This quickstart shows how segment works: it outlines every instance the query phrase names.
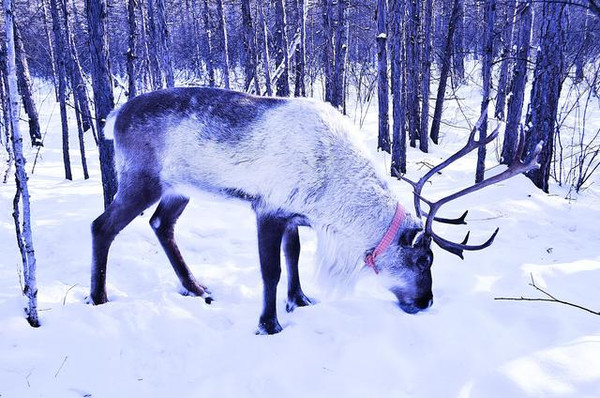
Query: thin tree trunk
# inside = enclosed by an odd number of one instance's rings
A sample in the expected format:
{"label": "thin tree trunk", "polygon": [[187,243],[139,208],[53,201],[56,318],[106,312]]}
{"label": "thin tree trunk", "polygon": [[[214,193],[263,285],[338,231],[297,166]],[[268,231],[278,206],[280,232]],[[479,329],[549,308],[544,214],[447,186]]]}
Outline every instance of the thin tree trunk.
{"label": "thin tree trunk", "polygon": [[[33,236],[31,228],[31,213],[29,195],[23,150],[22,139],[19,128],[19,116],[20,102],[17,85],[14,34],[14,26],[12,0],[4,0],[4,9],[6,36],[7,63],[8,99],[10,105],[13,149],[15,158],[17,194],[14,203],[14,215],[18,245],[21,251],[23,261],[24,293],[28,299],[28,305],[26,309],[27,320],[33,328],[40,326],[37,310],[36,260],[33,243]],[[19,198],[23,206],[22,213],[22,225],[19,219],[20,214],[19,205]]]}
{"label": "thin tree trunk", "polygon": [[402,24],[404,12],[404,0],[389,0],[390,8],[390,43],[391,65],[391,86],[393,97],[393,124],[392,135],[393,139],[392,148],[391,172],[393,176],[396,170],[402,174],[406,173],[406,157],[405,102],[403,65],[405,58],[403,55],[403,29]]}
{"label": "thin tree trunk", "polygon": [[[485,7],[486,30],[484,56],[482,69],[483,85],[481,112],[484,116],[479,131],[479,140],[484,141],[487,136],[487,129],[488,119],[487,115],[491,86],[491,73],[493,58],[493,35],[495,16],[496,4],[496,0],[486,0]],[[486,152],[485,145],[478,147],[478,156],[477,161],[475,183],[483,181],[484,177]]]}
{"label": "thin tree trunk", "polygon": [[15,36],[14,38],[15,44],[18,86],[22,99],[25,110],[28,116],[29,130],[31,141],[32,146],[43,146],[38,114],[31,90],[32,84],[26,55],[23,42],[20,33],[18,26],[15,21],[14,30]]}
{"label": "thin tree trunk", "polygon": [[298,18],[298,27],[300,34],[300,42],[296,48],[295,61],[296,61],[295,68],[295,90],[294,95],[297,97],[302,96],[306,96],[306,86],[305,88],[306,70],[306,10],[307,0],[297,0]]}
{"label": "thin tree trunk", "polygon": [[496,118],[500,119],[504,119],[505,113],[506,98],[509,92],[508,77],[509,66],[513,64],[512,59],[513,50],[512,49],[513,44],[512,40],[515,21],[515,12],[516,0],[508,0],[506,7],[506,16],[505,21],[506,25],[502,31],[502,49],[500,71],[496,101],[495,111],[494,113]]}
{"label": "thin tree trunk", "polygon": [[[11,133],[10,110],[8,95],[8,85],[6,73],[7,69],[6,61],[6,57],[3,55],[0,59],[0,104],[2,109],[2,113],[4,132],[3,139],[0,138],[7,153],[6,166],[2,180],[2,183],[7,183],[10,174],[14,163],[14,155],[10,140]],[[2,45],[1,52],[5,55],[4,45]]]}
{"label": "thin tree trunk", "polygon": [[441,119],[448,75],[450,68],[450,61],[452,49],[452,42],[454,33],[459,15],[459,4],[460,0],[453,0],[452,10],[448,28],[447,38],[444,50],[442,69],[440,75],[440,80],[438,88],[430,136],[434,144],[438,144]]}
{"label": "thin tree trunk", "polygon": [[58,94],[57,73],[56,58],[54,52],[54,45],[51,38],[50,30],[49,25],[50,23],[47,8],[47,0],[41,0],[40,2],[42,13],[42,20],[44,27],[44,31],[46,38],[46,42],[48,46],[48,50],[50,58],[50,62],[52,70],[52,75],[54,86],[55,94],[55,98],[58,103]]}
{"label": "thin tree trunk", "polygon": [[69,142],[68,119],[66,107],[67,94],[66,93],[66,64],[65,55],[66,47],[65,42],[60,24],[60,21],[58,5],[56,0],[50,0],[50,8],[52,20],[55,47],[54,52],[57,58],[56,63],[58,67],[59,98],[61,119],[62,137],[63,161],[66,179],[72,180],[72,175],[69,150]]}
{"label": "thin tree trunk", "polygon": [[[152,88],[155,90],[163,87],[163,81],[161,67],[159,60],[158,50],[160,46],[159,36],[156,19],[153,0],[147,0],[148,23],[150,40],[149,46],[148,46],[152,79]],[[90,1],[92,0],[85,0]]]}
{"label": "thin tree trunk", "polygon": [[378,148],[386,152],[391,153],[389,130],[389,104],[388,85],[387,62],[387,36],[386,21],[387,11],[386,0],[378,0],[377,7],[377,38],[376,38],[378,49],[378,116],[379,120],[378,129]]}
{"label": "thin tree trunk", "polygon": [[223,75],[224,85],[226,89],[230,89],[230,81],[229,76],[230,70],[229,49],[227,31],[227,23],[226,23],[223,5],[223,0],[217,0],[217,9],[218,29],[222,37],[223,47]]}
{"label": "thin tree trunk", "polygon": [[156,0],[157,10],[157,17],[156,22],[158,23],[157,27],[162,56],[162,67],[165,73],[167,87],[171,88],[175,86],[173,68],[171,56],[171,43],[170,34],[166,19],[165,0]]}
{"label": "thin tree trunk", "polygon": [[337,20],[337,24],[335,33],[334,48],[335,62],[334,69],[333,82],[332,105],[337,108],[343,108],[345,100],[344,80],[348,43],[348,22],[347,18],[348,10],[348,0],[337,0],[337,9],[338,13]]}
{"label": "thin tree trunk", "polygon": [[258,6],[259,18],[259,22],[261,26],[263,33],[263,42],[262,40],[263,47],[262,51],[263,59],[263,65],[265,76],[266,92],[269,97],[273,95],[271,84],[271,78],[269,65],[270,63],[268,44],[268,33],[266,24],[264,16],[263,4],[259,2]]}
{"label": "thin tree trunk", "polygon": [[282,72],[276,76],[276,95],[282,97],[290,96],[289,77],[288,39],[287,41],[286,27],[287,21],[284,3],[283,0],[274,0],[275,9],[275,29],[274,36],[276,51],[275,58],[276,70],[282,69]]}
{"label": "thin tree trunk", "polygon": [[406,74],[407,99],[406,103],[407,107],[406,111],[407,115],[409,139],[411,147],[416,147],[416,142],[420,135],[419,114],[419,57],[417,48],[418,46],[418,29],[420,16],[417,0],[407,0],[407,23],[406,32],[407,36],[406,61],[407,65]]}
{"label": "thin tree trunk", "polygon": [[458,8],[453,36],[454,50],[451,52],[453,64],[453,75],[455,83],[457,86],[462,84],[465,79],[465,72],[464,61],[466,49],[464,43],[464,20],[465,16],[464,9],[464,0],[459,0],[458,4]]}
{"label": "thin tree trunk", "polygon": [[430,85],[431,63],[431,53],[432,7],[432,0],[425,0],[423,20],[424,21],[423,30],[423,39],[422,70],[421,91],[422,101],[420,134],[419,141],[419,147],[421,151],[428,152],[428,139],[429,105]]}
{"label": "thin tree trunk", "polygon": [[212,43],[212,35],[210,23],[210,17],[208,5],[208,0],[204,0],[203,5],[203,13],[204,33],[204,37],[206,44],[205,50],[206,52],[205,56],[207,68],[208,76],[208,82],[210,87],[214,87],[215,83],[214,64],[213,58]]}
{"label": "thin tree trunk", "polygon": [[[154,75],[150,52],[149,47],[150,43],[148,37],[148,29],[142,1],[138,1],[137,5],[140,16],[140,29],[142,49],[142,60],[139,71],[143,71],[142,91],[147,91],[149,87],[154,87]],[[196,32],[194,30],[194,36],[196,36]]]}
{"label": "thin tree trunk", "polygon": [[334,75],[333,77],[334,69],[334,55],[333,38],[334,34],[333,29],[333,0],[322,0],[323,33],[324,41],[323,58],[325,99],[326,102],[333,103]]}
{"label": "thin tree trunk", "polygon": [[105,139],[103,129],[107,117],[114,106],[111,77],[108,54],[108,45],[106,32],[107,5],[106,0],[86,0],[86,11],[90,36],[91,71],[95,105],[96,124],[99,137],[99,153],[103,187],[105,208],[112,202],[117,189],[117,182],[114,161],[114,149],[112,140]]}
{"label": "thin tree trunk", "polygon": [[131,99],[137,95],[136,81],[137,73],[136,63],[137,55],[137,33],[136,10],[137,0],[128,0],[128,38],[127,61],[128,89],[128,98]]}
{"label": "thin tree trunk", "polygon": [[519,126],[521,122],[526,83],[527,83],[527,67],[529,56],[530,40],[532,24],[532,4],[531,0],[520,0],[516,12],[519,17],[515,19],[519,21],[516,54],[516,58],[512,75],[511,84],[511,95],[508,100],[507,109],[507,119],[501,156],[501,163],[507,164],[514,158],[518,142],[518,138]]}
{"label": "thin tree trunk", "polygon": [[256,41],[254,32],[254,28],[252,20],[250,4],[250,0],[242,0],[241,4],[243,48],[242,64],[244,65],[245,78],[244,87],[244,91],[249,91],[252,84],[254,85],[254,90],[256,94],[260,94],[260,89],[258,81],[257,68],[257,60]]}

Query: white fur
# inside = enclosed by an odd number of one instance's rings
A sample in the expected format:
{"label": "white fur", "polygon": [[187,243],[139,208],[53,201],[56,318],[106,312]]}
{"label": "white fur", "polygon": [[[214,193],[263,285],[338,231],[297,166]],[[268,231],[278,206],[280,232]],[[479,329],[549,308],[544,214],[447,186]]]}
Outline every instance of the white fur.
{"label": "white fur", "polygon": [[[353,138],[355,131],[350,122],[331,106],[309,99],[294,99],[265,112],[264,116],[255,122],[238,141],[224,142],[198,138],[203,129],[215,128],[214,121],[203,120],[199,117],[173,117],[169,124],[165,145],[166,153],[159,157],[162,162],[161,178],[172,191],[183,193],[182,186],[210,189],[234,188],[262,199],[263,212],[282,210],[306,216],[318,235],[318,265],[322,279],[335,284],[351,285],[364,267],[365,252],[375,247],[386,231],[394,215],[397,200]],[[118,169],[127,168],[127,157],[117,152]],[[114,114],[107,121],[107,131],[114,129]],[[319,195],[311,196],[315,187],[325,187]],[[413,221],[409,216],[405,222],[408,226]]]}

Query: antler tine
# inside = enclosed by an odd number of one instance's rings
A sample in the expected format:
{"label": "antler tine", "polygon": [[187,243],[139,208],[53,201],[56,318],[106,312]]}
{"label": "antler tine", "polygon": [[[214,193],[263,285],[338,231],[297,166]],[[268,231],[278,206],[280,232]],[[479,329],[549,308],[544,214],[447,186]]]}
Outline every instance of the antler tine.
{"label": "antler tine", "polygon": [[452,242],[440,237],[434,233],[431,234],[433,241],[437,244],[443,249],[464,259],[463,252],[464,250],[471,251],[475,251],[484,249],[490,246],[493,242],[500,228],[497,228],[487,241],[481,244],[477,245],[467,245],[466,243],[469,237],[469,232],[466,236],[462,243],[460,244]]}

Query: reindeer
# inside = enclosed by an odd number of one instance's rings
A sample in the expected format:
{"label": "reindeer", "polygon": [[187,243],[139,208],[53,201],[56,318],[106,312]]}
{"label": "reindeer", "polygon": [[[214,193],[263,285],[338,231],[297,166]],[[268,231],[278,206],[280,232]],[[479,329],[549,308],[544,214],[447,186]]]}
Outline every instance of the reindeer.
{"label": "reindeer", "polygon": [[[330,106],[312,99],[266,98],[215,88],[176,88],[151,92],[134,98],[111,113],[107,119],[104,133],[107,138],[114,138],[119,185],[113,201],[92,224],[93,256],[90,297],[93,304],[107,303],[106,282],[107,257],[110,245],[119,232],[148,207],[159,202],[149,222],[182,284],[189,294],[202,297],[209,305],[213,299],[208,289],[192,275],[179,250],[174,238],[174,225],[188,203],[191,188],[249,201],[256,215],[260,266],[263,283],[263,308],[259,319],[258,334],[273,334],[282,331],[276,312],[276,291],[281,272],[280,249],[284,252],[288,272],[287,311],[312,304],[301,288],[298,270],[300,247],[298,226],[311,226],[318,237],[317,262],[321,273],[343,285],[351,284],[364,269],[373,269],[395,296],[401,309],[410,314],[429,308],[433,303],[431,266],[433,261],[432,240],[442,248],[462,257],[462,250],[480,250],[491,244],[497,232],[483,244],[474,246],[450,242],[436,235],[432,229],[433,221],[464,223],[465,215],[456,220],[438,219],[435,215],[440,206],[455,198],[536,167],[537,150],[526,163],[521,161],[524,139],[516,158],[506,171],[481,183],[433,203],[421,197],[421,190],[426,180],[456,159],[494,139],[498,130],[483,142],[476,141],[474,129],[465,148],[431,171],[414,186],[416,215],[408,214],[353,138],[353,128],[339,112]],[[430,207],[428,215],[420,210],[421,201]],[[426,216],[425,226],[419,219]]]}

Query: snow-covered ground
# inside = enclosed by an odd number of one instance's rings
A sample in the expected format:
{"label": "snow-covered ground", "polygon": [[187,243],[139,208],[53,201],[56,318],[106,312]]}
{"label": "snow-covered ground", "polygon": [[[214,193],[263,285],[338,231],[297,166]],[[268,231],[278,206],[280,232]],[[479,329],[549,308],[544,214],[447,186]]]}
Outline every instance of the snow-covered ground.
{"label": "snow-covered ground", "polygon": [[[558,297],[599,311],[600,253],[600,190],[593,187],[567,201],[567,190],[553,185],[550,196],[538,191],[523,175],[450,204],[445,214],[456,215],[468,207],[472,242],[485,240],[497,225],[501,229],[495,243],[483,252],[467,253],[464,261],[434,247],[434,307],[417,315],[407,315],[398,308],[391,294],[378,285],[377,276],[367,273],[354,291],[345,296],[328,294],[317,283],[314,274],[315,235],[308,229],[302,229],[301,275],[305,292],[319,302],[289,314],[284,311],[285,283],[280,284],[279,317],[285,331],[275,336],[254,336],[262,299],[254,217],[247,203],[201,195],[194,199],[178,223],[177,240],[194,273],[211,289],[216,300],[208,306],[199,298],[181,296],[179,284],[148,223],[152,210],[147,211],[118,236],[112,248],[108,271],[109,304],[94,307],[85,303],[90,279],[90,222],[103,211],[97,155],[88,139],[91,179],[83,181],[76,149],[71,151],[75,182],[63,180],[58,108],[48,96],[41,108],[42,126],[49,131],[35,172],[30,178],[34,239],[38,268],[39,302],[42,327],[32,330],[24,319],[18,272],[20,258],[15,243],[12,217],[13,182],[0,188],[0,398],[43,397],[335,397],[600,397],[600,317],[570,307],[554,303],[495,301],[494,297],[543,297],[528,285],[533,277],[537,285]],[[463,145],[468,128],[445,128],[441,147],[433,146],[429,155],[410,149],[409,176],[418,177],[421,162],[435,163]],[[473,156],[457,163],[426,188],[425,195],[436,198],[471,183],[475,161]],[[366,145],[375,148],[376,110],[373,106],[363,129]],[[394,181],[390,182],[409,210],[413,200],[408,185]],[[437,226],[438,233],[460,241],[466,228],[453,226]],[[477,118],[478,97],[476,89],[466,110],[472,122]],[[466,126],[461,112],[445,111],[445,120]],[[374,152],[377,166],[387,170],[390,157]],[[28,150],[29,171],[35,151]],[[492,149],[488,165],[496,164]]]}

